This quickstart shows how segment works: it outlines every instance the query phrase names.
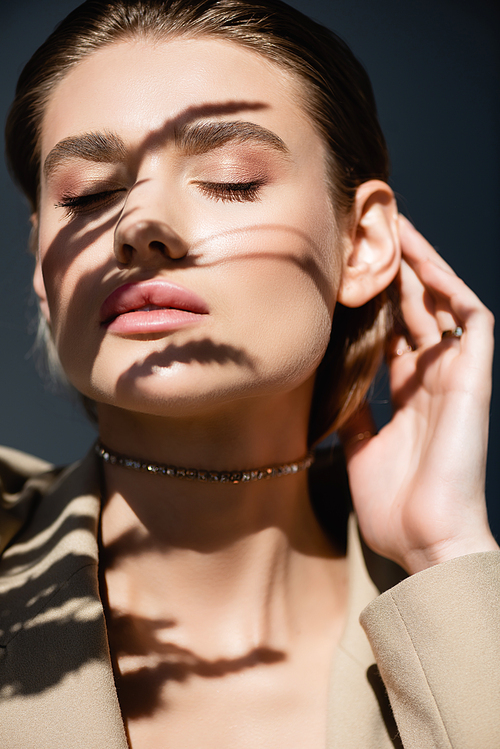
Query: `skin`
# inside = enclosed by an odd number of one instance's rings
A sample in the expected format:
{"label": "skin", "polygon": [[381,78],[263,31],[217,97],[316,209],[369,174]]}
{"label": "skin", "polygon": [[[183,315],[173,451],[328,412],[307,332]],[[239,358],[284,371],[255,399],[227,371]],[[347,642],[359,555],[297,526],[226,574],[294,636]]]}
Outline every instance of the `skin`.
{"label": "skin", "polygon": [[[289,75],[249,50],[216,39],[175,39],[163,43],[125,42],[100,50],[75,67],[54,89],[42,126],[42,163],[62,140],[91,131],[118,134],[125,148],[113,163],[64,158],[42,183],[38,226],[39,246],[34,283],[65,369],[74,386],[97,401],[100,435],[115,450],[157,461],[224,471],[290,461],[304,454],[314,374],[325,349],[336,300],[355,308],[376,295],[400,273],[402,308],[416,350],[393,357],[390,366],[395,405],[395,418],[378,436],[359,442],[355,436],[372,428],[366,412],[344,430],[350,480],[361,529],[369,545],[413,572],[461,554],[497,548],[488,529],[484,506],[484,461],[492,347],[492,316],[411,226],[399,218],[389,186],[374,180],[359,187],[350,228],[340,223],[328,198],[323,141],[299,106],[301,86]],[[132,746],[207,747],[319,747],[324,745],[328,670],[344,624],[347,585],[345,561],[325,538],[310,509],[305,474],[248,485],[210,486],[144,475],[105,465],[106,495],[102,518],[103,592],[124,717]],[[159,334],[114,334],[100,324],[99,311],[104,299],[120,284],[165,277],[203,297],[210,313],[190,326]],[[173,124],[199,122],[249,122],[270,131],[285,144],[285,151],[256,141],[233,141],[204,153],[188,154],[172,140]],[[253,198],[230,197],[220,184],[259,182]],[[460,322],[466,329],[463,339],[441,342],[441,332]],[[74,196],[105,192],[105,197],[75,212]],[[406,349],[406,342],[394,341],[394,352]]]}

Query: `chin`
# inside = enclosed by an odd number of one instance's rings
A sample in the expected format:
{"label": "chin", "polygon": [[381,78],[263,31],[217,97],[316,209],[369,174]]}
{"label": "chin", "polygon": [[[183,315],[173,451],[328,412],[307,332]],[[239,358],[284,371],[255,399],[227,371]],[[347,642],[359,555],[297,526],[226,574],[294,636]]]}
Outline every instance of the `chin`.
{"label": "chin", "polygon": [[129,370],[121,376],[115,384],[96,381],[83,393],[99,404],[135,413],[170,419],[215,417],[255,406],[257,400],[265,402],[271,407],[270,401],[283,398],[288,399],[295,390],[299,391],[306,386],[311,392],[315,369],[303,373],[298,377],[290,372],[260,374],[252,372],[250,377],[248,371],[211,365],[185,365],[177,363],[170,366],[153,365],[147,372],[138,368],[134,371]]}

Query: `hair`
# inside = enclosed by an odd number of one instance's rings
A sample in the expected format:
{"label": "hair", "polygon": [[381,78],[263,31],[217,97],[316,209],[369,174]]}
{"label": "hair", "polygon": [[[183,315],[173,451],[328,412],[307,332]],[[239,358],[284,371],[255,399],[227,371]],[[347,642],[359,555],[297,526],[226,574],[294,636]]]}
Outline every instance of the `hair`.
{"label": "hair", "polygon": [[[21,73],[6,127],[7,160],[12,175],[27,197],[33,211],[37,211],[40,174],[40,137],[45,108],[55,86],[81,60],[95,51],[116,41],[137,38],[160,40],[177,36],[222,38],[251,49],[294,75],[303,85],[303,106],[327,145],[327,166],[333,204],[342,220],[348,221],[358,185],[370,179],[389,180],[389,163],[386,143],[378,121],[374,96],[367,73],[342,39],[329,30],[279,0],[88,0],[66,17],[31,58]],[[382,359],[386,341],[391,329],[396,293],[391,287],[361,307],[352,310],[336,304],[329,345],[317,372],[309,428],[309,444],[314,444],[328,432],[342,427],[362,404]]]}

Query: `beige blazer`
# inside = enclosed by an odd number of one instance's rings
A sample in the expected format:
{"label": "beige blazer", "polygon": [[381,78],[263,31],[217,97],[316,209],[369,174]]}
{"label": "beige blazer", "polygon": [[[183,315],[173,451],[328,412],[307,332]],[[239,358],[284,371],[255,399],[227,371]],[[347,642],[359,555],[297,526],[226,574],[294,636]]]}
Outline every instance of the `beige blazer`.
{"label": "beige blazer", "polygon": [[[100,506],[96,460],[92,452],[81,462],[61,471],[21,453],[2,448],[0,452],[1,505],[0,514],[0,541],[5,550],[0,561],[0,748],[5,749],[128,749],[115,687],[97,578],[98,553],[97,534]],[[328,721],[328,747],[332,749],[500,749],[500,551],[467,556],[416,574],[381,594],[369,575],[381,560],[370,554],[367,566],[355,525],[351,523],[348,547],[350,586],[350,600],[347,627],[332,665]]]}

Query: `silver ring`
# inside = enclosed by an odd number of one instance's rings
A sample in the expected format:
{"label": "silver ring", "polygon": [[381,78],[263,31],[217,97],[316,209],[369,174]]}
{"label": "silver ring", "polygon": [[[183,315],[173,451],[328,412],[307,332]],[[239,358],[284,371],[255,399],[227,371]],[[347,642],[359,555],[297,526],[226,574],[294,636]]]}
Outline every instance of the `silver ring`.
{"label": "silver ring", "polygon": [[449,338],[460,338],[463,334],[463,328],[459,326],[456,327],[456,328],[448,330],[443,331],[442,334],[442,339]]}

